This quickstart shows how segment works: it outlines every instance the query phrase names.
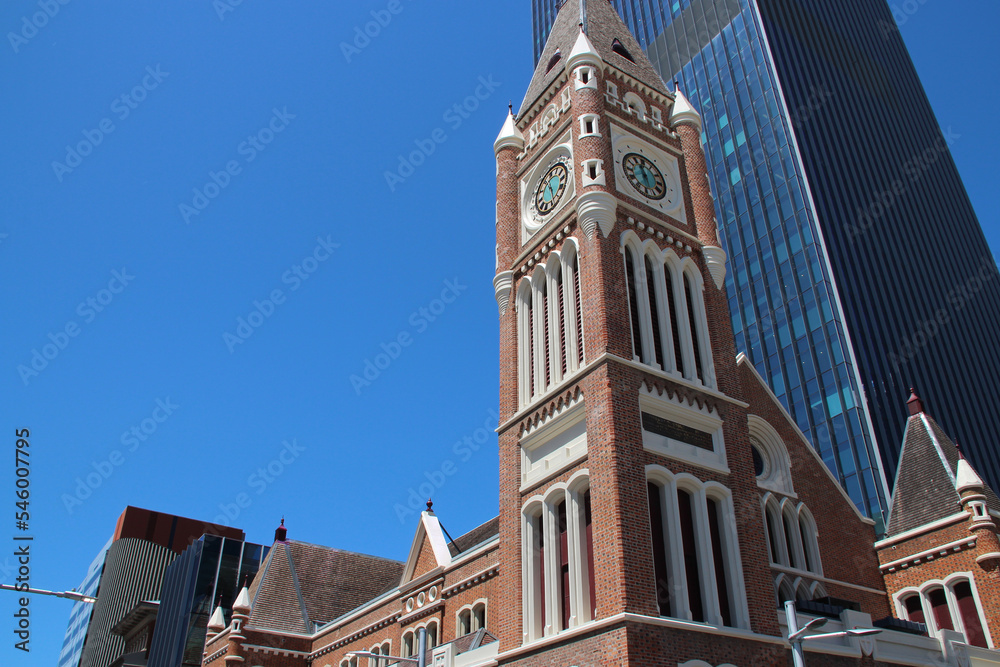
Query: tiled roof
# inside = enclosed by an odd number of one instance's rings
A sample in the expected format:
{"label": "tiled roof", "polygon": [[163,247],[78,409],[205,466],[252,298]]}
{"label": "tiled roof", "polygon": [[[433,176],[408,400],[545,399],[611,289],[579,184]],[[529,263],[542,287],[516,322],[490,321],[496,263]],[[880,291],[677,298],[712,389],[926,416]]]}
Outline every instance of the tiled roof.
{"label": "tiled roof", "polygon": [[313,631],[317,624],[324,624],[396,587],[402,574],[404,564],[397,561],[295,541],[275,543],[250,589],[252,608],[249,624],[254,627],[305,634]]}
{"label": "tiled roof", "polygon": [[[554,23],[519,112],[519,116],[527,110],[561,74],[579,35],[579,24],[584,23],[584,31],[603,60],[650,87],[663,93],[667,93],[667,87],[648,59],[640,46],[608,0],[567,0],[559,12]],[[630,61],[612,50],[616,38],[635,61]],[[561,59],[549,70],[549,63],[558,49]]]}
{"label": "tiled roof", "polygon": [[499,533],[499,517],[495,517],[459,537],[449,544],[449,548],[453,557],[470,550],[472,548],[498,535]]}
{"label": "tiled roof", "polygon": [[[887,536],[893,536],[919,527],[954,514],[961,510],[960,497],[955,486],[955,476],[959,459],[959,453],[954,443],[929,414],[921,412],[910,417],[904,435],[887,528]],[[990,509],[1000,510],[1000,502],[993,490],[987,486],[985,491]]]}

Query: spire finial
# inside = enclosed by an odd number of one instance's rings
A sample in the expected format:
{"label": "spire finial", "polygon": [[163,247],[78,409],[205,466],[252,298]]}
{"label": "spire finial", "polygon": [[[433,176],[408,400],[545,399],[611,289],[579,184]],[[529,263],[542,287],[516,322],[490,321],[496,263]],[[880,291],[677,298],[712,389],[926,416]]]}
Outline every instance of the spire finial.
{"label": "spire finial", "polygon": [[914,388],[910,387],[911,395],[907,401],[910,417],[924,412],[924,407],[922,401],[916,393]]}
{"label": "spire finial", "polygon": [[965,459],[964,454],[961,448],[961,446],[958,440],[956,438],[955,442],[955,446],[958,453],[960,459]]}
{"label": "spire finial", "polygon": [[279,526],[275,531],[275,542],[285,542],[287,539],[287,530],[284,524],[284,517],[282,517],[281,522]]}
{"label": "spire finial", "polygon": [[426,501],[427,511],[432,512],[433,503],[432,499],[428,498],[427,503]]}
{"label": "spire finial", "polygon": [[508,106],[509,112],[512,116],[513,111],[512,110],[512,101],[509,100]]}

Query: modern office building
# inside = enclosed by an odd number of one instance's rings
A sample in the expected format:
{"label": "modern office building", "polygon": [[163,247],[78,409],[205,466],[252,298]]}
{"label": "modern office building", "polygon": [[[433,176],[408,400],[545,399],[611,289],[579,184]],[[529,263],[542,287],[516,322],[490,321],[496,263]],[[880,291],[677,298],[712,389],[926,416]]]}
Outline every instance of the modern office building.
{"label": "modern office building", "polygon": [[[885,0],[614,0],[613,4],[666,82],[676,82],[705,120],[703,135],[717,218],[730,270],[726,278],[737,348],[745,352],[857,504],[872,517],[887,509],[887,484],[897,465],[905,416],[900,409],[913,386],[947,422],[943,424],[992,486],[1000,488],[1000,451],[993,447],[1000,421],[996,388],[1000,380],[1000,285],[997,268],[947,147],[958,136],[939,127]],[[536,61],[561,0],[532,0]]]}
{"label": "modern office building", "polygon": [[231,618],[232,605],[244,581],[253,579],[270,548],[229,537],[205,535],[191,544],[165,571],[160,595],[160,604],[148,658],[148,667],[200,667],[208,622],[214,608],[221,605],[227,620]]}
{"label": "modern office building", "polygon": [[158,600],[165,570],[190,544],[207,532],[238,540],[245,539],[242,530],[129,506],[120,515],[110,541],[99,553],[89,569],[82,591],[97,598],[89,610],[74,605],[59,663],[60,667],[107,667],[124,656],[125,639],[113,631],[138,602]]}
{"label": "modern office building", "polygon": [[[63,646],[57,667],[75,667],[79,664],[82,653],[93,608],[93,603],[75,602],[72,608]],[[107,552],[113,542],[110,538],[92,562],[83,581],[75,590],[89,597],[96,597],[97,592]]]}

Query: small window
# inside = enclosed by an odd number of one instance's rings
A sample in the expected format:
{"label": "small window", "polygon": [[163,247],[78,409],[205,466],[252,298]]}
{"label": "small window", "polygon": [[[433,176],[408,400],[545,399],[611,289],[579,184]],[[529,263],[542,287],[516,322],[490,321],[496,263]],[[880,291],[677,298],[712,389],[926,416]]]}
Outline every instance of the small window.
{"label": "small window", "polygon": [[757,447],[752,446],[752,453],[755,476],[759,478],[765,473],[765,466],[764,459]]}
{"label": "small window", "polygon": [[618,97],[618,86],[614,83],[609,81],[607,84],[607,92],[611,97],[616,98]]}
{"label": "small window", "polygon": [[589,83],[590,79],[590,72],[589,68],[582,68],[580,77],[583,84]]}
{"label": "small window", "polygon": [[592,161],[588,163],[588,174],[591,179],[597,179],[597,166],[596,162]]}
{"label": "small window", "polygon": [[617,38],[613,40],[612,48],[613,52],[630,61],[634,63],[635,61],[631,54],[629,52]]}
{"label": "small window", "polygon": [[550,59],[547,65],[546,73],[550,72],[558,63],[561,59],[561,54],[558,49]]}
{"label": "small window", "polygon": [[[587,134],[592,134],[594,130],[594,125],[593,121],[589,119],[585,121],[585,130]],[[978,506],[976,509],[979,510]]]}

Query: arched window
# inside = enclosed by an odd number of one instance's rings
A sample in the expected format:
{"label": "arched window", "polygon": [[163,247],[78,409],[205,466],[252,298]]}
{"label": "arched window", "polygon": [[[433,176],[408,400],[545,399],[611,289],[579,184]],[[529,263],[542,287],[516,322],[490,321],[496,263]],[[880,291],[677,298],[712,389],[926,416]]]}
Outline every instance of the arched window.
{"label": "arched window", "polygon": [[661,615],[729,627],[748,627],[748,614],[743,586],[732,501],[728,490],[716,483],[704,484],[687,474],[675,476],[659,466],[648,466],[647,471],[647,487],[653,552],[652,556],[657,602]]}
{"label": "arched window", "polygon": [[942,630],[955,630],[964,633],[968,644],[984,648],[994,648],[977,596],[975,586],[970,573],[957,573],[943,581],[928,581],[919,589],[906,589],[897,595],[897,607],[900,617],[916,622],[925,623],[931,636],[939,637]]}
{"label": "arched window", "polygon": [[583,323],[578,260],[575,242],[568,238],[562,250],[551,253],[546,265],[538,265],[531,277],[522,280],[517,290],[519,402],[525,406],[577,371],[583,364]]}
{"label": "arched window", "polygon": [[708,386],[714,386],[714,373],[703,299],[703,284],[692,260],[678,258],[671,248],[661,249],[651,240],[642,242],[634,232],[628,231],[622,237],[627,294],[634,356],[635,360]]}
{"label": "arched window", "polygon": [[549,60],[547,64],[546,73],[552,70],[561,59],[561,54],[558,49]]}
{"label": "arched window", "polygon": [[404,633],[402,637],[402,657],[411,657],[416,654],[415,635],[412,630]]}
{"label": "arched window", "polygon": [[475,604],[472,610],[472,620],[471,631],[474,632],[486,628],[486,601]]}
{"label": "arched window", "polygon": [[472,614],[471,609],[466,609],[458,613],[456,637],[462,637],[472,632]]}
{"label": "arched window", "polygon": [[[531,499],[523,511],[525,543],[524,548],[524,625],[526,640],[531,641],[586,623],[595,617],[593,573],[593,555],[589,484],[585,471],[581,471],[565,485],[556,485],[542,498]],[[479,607],[473,607],[473,624]],[[485,605],[481,611],[485,625]]]}

